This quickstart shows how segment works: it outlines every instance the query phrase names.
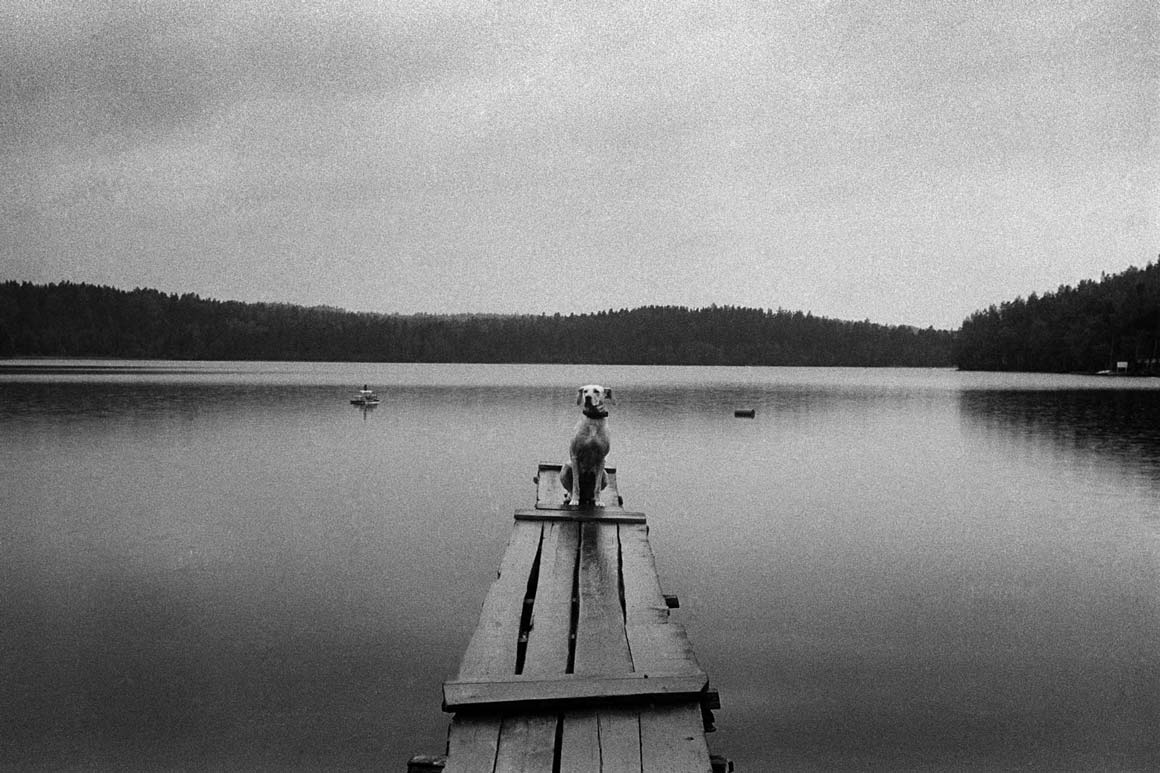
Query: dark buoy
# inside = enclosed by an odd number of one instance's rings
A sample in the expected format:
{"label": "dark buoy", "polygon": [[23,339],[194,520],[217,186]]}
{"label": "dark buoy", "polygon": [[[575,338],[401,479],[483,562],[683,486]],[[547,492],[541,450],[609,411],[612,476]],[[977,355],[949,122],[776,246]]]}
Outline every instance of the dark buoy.
{"label": "dark buoy", "polygon": [[755,409],[735,409],[734,414],[735,417],[744,418],[755,418]]}

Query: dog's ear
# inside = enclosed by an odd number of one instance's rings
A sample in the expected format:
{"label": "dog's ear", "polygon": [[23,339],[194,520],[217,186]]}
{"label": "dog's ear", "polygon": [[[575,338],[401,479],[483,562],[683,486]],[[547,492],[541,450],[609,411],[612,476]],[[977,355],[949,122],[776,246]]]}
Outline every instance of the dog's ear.
{"label": "dog's ear", "polygon": [[582,401],[583,388],[578,388],[577,390],[576,405],[580,405]]}
{"label": "dog's ear", "polygon": [[604,394],[605,400],[612,404],[616,404],[613,398],[612,391],[610,388],[606,388]]}

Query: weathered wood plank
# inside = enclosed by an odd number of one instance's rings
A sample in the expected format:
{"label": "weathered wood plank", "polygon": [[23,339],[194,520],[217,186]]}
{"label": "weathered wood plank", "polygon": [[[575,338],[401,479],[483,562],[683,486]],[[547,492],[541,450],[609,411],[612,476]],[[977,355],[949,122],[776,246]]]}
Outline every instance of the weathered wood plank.
{"label": "weathered wood plank", "polygon": [[673,705],[661,705],[640,713],[640,728],[642,771],[646,773],[711,773],[710,757],[704,733],[701,710],[699,704],[689,703]]}
{"label": "weathered wood plank", "polygon": [[448,738],[448,755],[444,773],[492,773],[495,763],[502,723],[501,718],[497,715],[486,717],[467,716],[456,718],[451,725]]}
{"label": "weathered wood plank", "polygon": [[620,599],[620,566],[618,528],[613,524],[582,523],[581,527],[579,620],[575,650],[574,673],[606,676],[632,673],[632,662],[624,627],[625,621]]}
{"label": "weathered wood plank", "polygon": [[626,630],[635,671],[645,673],[674,674],[693,674],[702,673],[684,627],[671,621],[669,607],[661,590],[652,550],[647,537],[647,526],[620,526],[620,535],[624,582]]}
{"label": "weathered wood plank", "polygon": [[703,674],[683,625],[672,622],[665,622],[660,624],[646,625],[630,625],[625,628],[630,645],[635,672],[648,675]]}
{"label": "weathered wood plank", "polygon": [[552,773],[554,763],[557,717],[553,715],[529,714],[505,717],[500,734],[500,740],[495,762],[494,773]]}
{"label": "weathered wood plank", "polygon": [[623,526],[620,530],[620,537],[625,589],[625,602],[626,618],[630,623],[642,617],[647,622],[669,618],[669,609],[660,586],[653,553],[648,538],[648,526]]}
{"label": "weathered wood plank", "polygon": [[573,586],[579,547],[580,529],[578,524],[569,522],[544,523],[538,587],[532,614],[532,627],[528,635],[527,651],[522,673],[529,676],[561,675],[565,673],[569,657]]}
{"label": "weathered wood plank", "polygon": [[[568,509],[568,495],[560,480],[562,464],[540,463],[536,478],[537,489],[535,508],[553,510]],[[617,509],[621,506],[615,467],[605,467],[606,485],[601,492],[601,498],[607,509]]]}
{"label": "weathered wood plank", "polygon": [[598,773],[601,769],[598,719],[595,711],[577,710],[564,713],[560,750],[560,773]]}
{"label": "weathered wood plank", "polygon": [[537,489],[536,494],[536,508],[557,508],[564,505],[566,494],[560,480],[561,464],[552,464],[540,463],[536,478]]}
{"label": "weathered wood plank", "polygon": [[541,524],[529,522],[516,522],[497,579],[492,585],[485,599],[478,624],[462,659],[459,674],[460,678],[487,676],[509,676],[515,674],[516,654],[520,620],[529,575],[541,536]]}
{"label": "weathered wood plank", "polygon": [[635,773],[642,770],[639,717],[635,711],[627,709],[601,710],[598,715],[600,742],[600,749],[602,764],[601,771],[607,773]]}
{"label": "weathered wood plank", "polygon": [[614,508],[574,509],[520,509],[515,511],[515,519],[527,521],[567,521],[586,522],[590,521],[610,523],[643,524],[647,522],[646,514]]}
{"label": "weathered wood plank", "polygon": [[546,708],[562,709],[572,706],[588,706],[594,701],[605,700],[612,702],[627,700],[666,700],[680,699],[699,700],[709,683],[705,674],[680,675],[604,677],[576,675],[572,674],[549,679],[522,677],[511,677],[504,681],[450,681],[443,684],[444,711],[457,711],[462,709],[493,705],[498,711],[506,705],[523,704],[540,705]]}

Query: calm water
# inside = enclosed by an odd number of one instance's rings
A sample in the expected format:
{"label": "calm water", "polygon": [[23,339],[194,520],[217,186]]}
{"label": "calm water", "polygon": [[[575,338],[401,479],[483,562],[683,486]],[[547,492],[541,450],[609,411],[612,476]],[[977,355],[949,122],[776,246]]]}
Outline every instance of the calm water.
{"label": "calm water", "polygon": [[[26,768],[404,769],[409,755],[442,751],[448,720],[440,710],[440,682],[455,671],[508,538],[513,509],[531,504],[536,462],[562,460],[575,415],[574,386],[594,381],[614,387],[612,456],[627,506],[648,513],[663,587],[682,598],[678,614],[724,703],[710,745],[748,773],[773,769],[1157,769],[1160,763],[1160,385],[1159,381],[895,370],[155,363],[34,363],[7,363],[0,370],[0,766]],[[347,403],[365,381],[382,390],[385,403],[367,414]],[[756,419],[734,419],[736,407],[755,408]]]}

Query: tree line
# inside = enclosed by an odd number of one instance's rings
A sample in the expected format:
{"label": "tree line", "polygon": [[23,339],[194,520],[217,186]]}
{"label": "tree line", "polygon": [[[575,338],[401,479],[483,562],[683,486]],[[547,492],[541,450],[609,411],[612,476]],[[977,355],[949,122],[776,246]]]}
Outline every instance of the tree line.
{"label": "tree line", "polygon": [[581,363],[675,365],[951,366],[952,331],[836,320],[793,311],[720,306],[698,309],[675,306],[656,306],[565,315],[395,315],[351,312],[334,308],[215,300],[188,293],[180,295],[140,288],[129,291],[109,287],[67,282],[42,285],[10,281],[0,284],[0,357],[96,357],[154,359],[518,363]]}
{"label": "tree line", "polygon": [[1132,267],[1119,274],[1101,276],[1100,281],[1084,280],[1075,287],[1061,286],[1055,293],[1034,294],[976,312],[963,322],[953,346],[953,361],[962,370],[981,370],[1057,372],[1091,372],[1124,370],[1129,373],[1160,375],[1160,264],[1149,263],[1144,269]]}

